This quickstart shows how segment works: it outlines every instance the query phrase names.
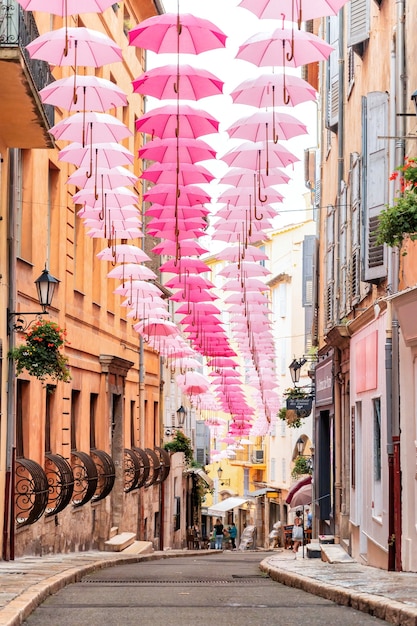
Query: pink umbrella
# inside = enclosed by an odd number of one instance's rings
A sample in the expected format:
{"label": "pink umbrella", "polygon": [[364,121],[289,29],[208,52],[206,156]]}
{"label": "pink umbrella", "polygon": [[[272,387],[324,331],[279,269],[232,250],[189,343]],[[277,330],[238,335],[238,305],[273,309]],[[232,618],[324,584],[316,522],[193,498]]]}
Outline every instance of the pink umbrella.
{"label": "pink umbrella", "polygon": [[278,168],[270,169],[268,175],[261,173],[255,173],[252,169],[238,168],[230,168],[226,174],[219,180],[219,184],[225,184],[233,186],[236,188],[243,187],[248,187],[260,183],[262,187],[273,185],[284,184],[289,182],[290,178],[286,173]]}
{"label": "pink umbrella", "polygon": [[198,287],[194,288],[187,285],[185,290],[181,289],[170,297],[170,300],[177,302],[187,301],[190,303],[197,302],[205,302],[214,301],[218,299],[216,295],[208,292],[206,289]]}
{"label": "pink umbrella", "polygon": [[283,15],[287,20],[296,21],[305,21],[320,17],[332,15],[336,15],[341,8],[346,4],[347,0],[315,0],[314,3],[303,0],[281,0],[278,4],[273,0],[241,0],[238,6],[246,9],[255,14],[258,18],[265,19],[282,19]]}
{"label": "pink umbrella", "polygon": [[135,263],[127,263],[114,267],[107,275],[107,277],[112,278],[122,279],[123,281],[128,280],[133,280],[138,279],[143,280],[152,279],[156,278],[156,274],[152,270],[146,266]]}
{"label": "pink umbrella", "polygon": [[156,108],[143,115],[135,122],[136,131],[146,133],[152,136],[152,138],[156,136],[161,138],[170,137],[175,137],[178,132],[180,137],[187,138],[197,138],[200,136],[218,132],[219,122],[212,115],[205,111],[200,109],[196,109],[188,105],[182,104],[178,107],[174,104],[169,104]]}
{"label": "pink umbrella", "polygon": [[177,243],[173,241],[164,241],[156,245],[152,250],[156,254],[172,256],[178,255],[177,258],[179,258],[184,255],[185,256],[200,255],[209,251],[202,247],[198,242],[191,240],[186,240]]}
{"label": "pink umbrella", "polygon": [[103,238],[108,239],[113,242],[117,239],[121,239],[130,240],[140,238],[144,236],[141,230],[137,228],[131,227],[120,228],[116,230],[112,225],[110,231],[104,224],[99,228],[91,228],[87,231],[87,235],[92,238]]}
{"label": "pink umbrella", "polygon": [[176,229],[175,226],[170,226],[164,229],[155,229],[151,226],[147,226],[147,233],[155,238],[163,239],[175,242],[180,242],[184,240],[188,240],[192,237],[193,239],[197,239],[201,237],[205,236],[205,232],[201,230],[195,229],[188,230]]}
{"label": "pink umbrella", "polygon": [[118,208],[129,205],[134,204],[138,201],[138,196],[132,191],[124,187],[118,187],[120,188],[110,189],[98,190],[98,199],[93,189],[84,189],[79,191],[73,195],[73,202],[77,204],[85,204],[91,208],[98,207],[111,207]]}
{"label": "pink umbrella", "polygon": [[196,218],[205,217],[210,214],[210,209],[200,205],[188,206],[163,205],[161,204],[154,203],[145,211],[145,215],[158,219],[166,219],[175,218],[185,220],[189,218]]}
{"label": "pink umbrella", "polygon": [[243,280],[231,279],[226,282],[223,286],[224,291],[239,291],[239,292],[243,290],[248,291],[269,291],[270,289],[267,285],[260,280],[255,278],[244,278]]}
{"label": "pink umbrella", "polygon": [[160,336],[164,337],[175,335],[179,333],[178,327],[174,323],[167,320],[162,320],[151,317],[134,325],[134,329],[143,335],[154,336]]}
{"label": "pink umbrella", "polygon": [[96,111],[103,112],[113,108],[127,105],[127,96],[117,85],[109,80],[95,76],[87,75],[76,75],[73,77],[62,78],[51,83],[42,89],[39,93],[43,103],[60,107],[70,111]]}
{"label": "pink umbrella", "polygon": [[[161,217],[161,219],[153,219],[147,226],[148,232],[154,231],[158,231],[167,233],[172,232],[185,231],[199,230],[207,225],[203,217],[199,217],[182,219],[173,217],[169,217],[167,218]],[[191,235],[187,238],[190,239]]]}
{"label": "pink umbrella", "polygon": [[112,0],[31,0],[17,0],[23,9],[29,11],[35,11],[51,13],[62,17],[84,13],[102,13],[115,2]]}
{"label": "pink umbrella", "polygon": [[211,201],[211,196],[199,187],[195,185],[180,186],[177,188],[175,184],[158,184],[148,190],[143,196],[145,201],[156,202],[162,204],[170,204],[175,205],[176,201],[183,206],[191,206],[197,204],[203,204]]}
{"label": "pink umbrella", "polygon": [[[247,201],[245,205],[238,206],[230,205],[217,211],[213,217],[217,217],[222,218],[228,220],[240,220],[251,219],[253,215],[250,210],[245,207],[249,206]],[[265,217],[272,218],[280,214],[275,208],[268,205],[262,205],[262,219]]]}
{"label": "pink umbrella", "polygon": [[[264,169],[268,172],[268,167],[285,167],[300,160],[282,145],[267,141],[260,141],[258,142],[245,142],[233,148],[223,155],[220,159],[230,166],[250,168],[251,169],[261,171]],[[265,167],[263,164],[262,156],[264,153]]]}
{"label": "pink umbrella", "polygon": [[80,218],[87,219],[93,219],[105,221],[107,219],[108,221],[115,220],[126,220],[132,217],[136,217],[140,220],[140,213],[137,207],[131,206],[119,208],[111,208],[106,210],[106,216],[101,208],[91,208],[85,207],[79,210],[77,214]]}
{"label": "pink umbrella", "polygon": [[[203,166],[189,163],[181,163],[178,175],[178,185],[185,185],[211,182],[216,177]],[[173,183],[176,179],[178,165],[175,163],[155,163],[144,171],[140,178],[159,184]]]}
{"label": "pink umbrella", "polygon": [[66,182],[68,184],[72,184],[80,188],[88,189],[88,188],[100,186],[109,189],[126,186],[133,186],[139,178],[129,170],[121,166],[117,166],[113,168],[105,168],[101,167],[94,171],[93,177],[85,168],[80,168],[70,175]]}
{"label": "pink umbrella", "polygon": [[223,241],[227,243],[242,243],[242,240],[245,244],[249,243],[253,244],[267,239],[267,235],[265,231],[261,230],[257,230],[253,228],[251,233],[247,232],[240,232],[238,224],[232,227],[237,229],[233,231],[224,229],[216,229],[212,235],[212,239],[216,241]]}
{"label": "pink umbrella", "polygon": [[226,260],[234,262],[240,261],[243,257],[246,261],[254,261],[267,260],[268,256],[260,249],[253,246],[248,246],[244,251],[239,247],[229,247],[224,249],[215,256],[222,260]]}
{"label": "pink umbrella", "polygon": [[106,113],[86,112],[75,114],[63,119],[49,130],[56,140],[66,140],[79,142],[84,145],[88,142],[92,143],[101,142],[118,142],[132,135],[132,131],[122,122],[115,117]]}
{"label": "pink umbrella", "polygon": [[307,31],[277,28],[273,31],[258,33],[246,40],[239,48],[236,58],[245,60],[258,66],[272,66],[297,67],[318,61],[327,60],[334,48],[322,39]]}
{"label": "pink umbrella", "polygon": [[245,104],[255,106],[259,108],[275,106],[288,105],[294,106],[300,103],[310,101],[316,101],[317,93],[315,89],[306,81],[300,77],[293,75],[274,74],[273,73],[257,76],[256,78],[248,79],[239,84],[230,94],[234,102],[238,104]]}
{"label": "pink umbrella", "polygon": [[193,164],[205,160],[211,159],[216,157],[216,151],[207,143],[200,139],[168,137],[162,139],[157,138],[145,144],[139,151],[139,157],[145,159],[159,162],[160,163],[177,163],[177,157],[181,164],[189,163]]}
{"label": "pink umbrella", "polygon": [[[229,189],[221,193],[217,200],[218,203],[227,203],[234,206],[249,206],[249,198],[252,198],[252,202],[257,199],[258,191],[255,187],[240,187],[235,189]],[[268,187],[262,190],[263,197],[262,202],[283,202],[283,197],[277,190],[272,187]]]}
{"label": "pink umbrella", "polygon": [[155,68],[146,72],[133,81],[133,92],[154,97],[158,99],[177,99],[178,95],[183,100],[192,100],[196,101],[202,98],[220,94],[223,92],[223,87],[224,83],[212,73],[203,69],[198,69],[186,64],[180,65],[173,64]]}
{"label": "pink umbrella", "polygon": [[124,263],[138,263],[151,260],[149,257],[140,247],[129,244],[117,244],[113,246],[106,248],[98,253],[97,256],[100,260],[111,261],[117,263],[121,262]]}
{"label": "pink umbrella", "polygon": [[129,44],[141,48],[153,51],[157,53],[176,53],[199,54],[206,51],[224,47],[227,37],[218,27],[208,20],[186,14],[165,13],[165,14],[148,18],[132,29],[129,33]]}
{"label": "pink umbrella", "polygon": [[307,127],[296,118],[294,116],[273,110],[271,111],[261,111],[239,119],[226,129],[230,138],[241,138],[256,142],[273,139],[275,143],[280,139],[287,140],[299,135],[307,134]]}
{"label": "pink umbrella", "polygon": [[179,306],[176,312],[179,314],[195,314],[199,311],[202,313],[211,314],[215,314],[219,315],[220,311],[217,306],[209,302],[201,302],[199,303],[192,303],[190,307],[190,303],[185,303]]}
{"label": "pink umbrella", "polygon": [[209,272],[210,270],[208,266],[204,262],[199,259],[194,259],[196,258],[182,256],[179,260],[172,259],[166,262],[158,268],[162,272],[180,274],[184,273],[189,274],[187,273],[193,274]]}
{"label": "pink umbrella", "polygon": [[42,34],[26,46],[31,58],[43,60],[55,66],[79,66],[98,67],[122,60],[122,50],[110,37],[101,32],[82,27],[65,27]]}
{"label": "pink umbrella", "polygon": [[210,281],[200,276],[192,275],[187,274],[173,277],[165,283],[165,286],[169,288],[184,288],[185,286],[193,288],[195,287],[209,289],[213,288],[215,285]]}
{"label": "pink umbrella", "polygon": [[104,167],[111,168],[119,165],[132,164],[134,160],[134,156],[132,152],[119,143],[112,142],[101,143],[83,147],[81,143],[73,142],[58,152],[58,160],[72,163],[78,167],[88,167],[92,172],[93,163],[98,167]]}

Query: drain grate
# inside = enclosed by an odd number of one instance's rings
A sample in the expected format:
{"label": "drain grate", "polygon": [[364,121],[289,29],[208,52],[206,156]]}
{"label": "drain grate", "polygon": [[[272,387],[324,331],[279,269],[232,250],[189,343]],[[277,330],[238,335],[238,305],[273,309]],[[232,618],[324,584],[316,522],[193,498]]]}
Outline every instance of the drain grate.
{"label": "drain grate", "polygon": [[252,584],[255,582],[271,580],[269,578],[261,575],[257,576],[249,576],[245,577],[233,576],[233,578],[205,579],[200,578],[196,579],[184,579],[180,580],[176,579],[159,579],[155,580],[151,579],[128,579],[124,580],[116,579],[83,579],[83,583],[104,585],[108,584],[115,585],[189,585],[216,585],[225,584],[229,585],[238,584]]}

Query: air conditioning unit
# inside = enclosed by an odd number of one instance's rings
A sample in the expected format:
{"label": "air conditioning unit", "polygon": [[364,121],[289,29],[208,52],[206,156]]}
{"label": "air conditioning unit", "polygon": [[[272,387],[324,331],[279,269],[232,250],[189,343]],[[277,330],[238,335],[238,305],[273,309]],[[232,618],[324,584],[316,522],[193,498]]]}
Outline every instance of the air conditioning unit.
{"label": "air conditioning unit", "polygon": [[262,450],[254,450],[253,457],[253,462],[256,463],[263,463],[264,461],[264,451]]}

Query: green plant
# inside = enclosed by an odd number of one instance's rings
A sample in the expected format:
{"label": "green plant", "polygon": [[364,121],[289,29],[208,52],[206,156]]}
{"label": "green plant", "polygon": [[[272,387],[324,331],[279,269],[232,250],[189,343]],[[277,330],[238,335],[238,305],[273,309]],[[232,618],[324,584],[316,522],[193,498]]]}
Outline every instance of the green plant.
{"label": "green plant", "polygon": [[9,351],[8,356],[16,362],[16,373],[20,374],[23,370],[27,371],[29,375],[33,376],[43,381],[49,377],[53,379],[68,382],[71,380],[70,370],[68,364],[68,358],[60,351],[66,343],[66,331],[60,328],[55,322],[47,321],[41,319],[36,322],[26,331],[22,333],[25,340],[21,345]]}
{"label": "green plant", "polygon": [[381,212],[378,219],[377,243],[381,244],[385,243],[392,247],[396,246],[401,247],[405,237],[409,237],[412,241],[417,239],[417,158],[406,158],[403,165],[398,167],[391,176],[389,180],[394,180],[399,182],[398,196],[395,198],[395,202],[392,206],[388,205]]}
{"label": "green plant", "polygon": [[193,450],[191,444],[191,440],[187,437],[179,430],[177,430],[172,440],[164,444],[164,449],[170,452],[183,452],[185,457],[186,464],[189,465],[192,463],[193,455]]}
{"label": "green plant", "polygon": [[295,399],[307,398],[310,394],[306,392],[303,388],[299,387],[292,387],[294,388],[289,388],[284,391],[283,396],[288,399],[288,398]]}
{"label": "green plant", "polygon": [[295,478],[301,475],[308,474],[312,475],[312,469],[310,459],[303,456],[298,456],[295,461],[294,466],[290,474]]}
{"label": "green plant", "polygon": [[288,427],[293,428],[299,428],[302,424],[302,418],[298,415],[296,411],[287,409],[286,407],[283,407],[278,411],[277,416],[278,418],[286,422]]}

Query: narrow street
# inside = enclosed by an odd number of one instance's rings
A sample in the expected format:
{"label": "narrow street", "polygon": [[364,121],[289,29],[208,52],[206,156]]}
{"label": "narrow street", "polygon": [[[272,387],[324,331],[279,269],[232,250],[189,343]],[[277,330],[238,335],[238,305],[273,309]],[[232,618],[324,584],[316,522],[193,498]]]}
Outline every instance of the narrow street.
{"label": "narrow street", "polygon": [[27,626],[78,626],[83,623],[92,626],[135,626],[139,623],[144,625],[193,626],[200,624],[222,626],[269,626],[273,625],[290,626],[306,622],[311,626],[329,624],[356,626],[387,623],[363,613],[333,603],[305,592],[276,583],[259,571],[259,564],[266,554],[261,552],[222,552],[193,558],[176,558],[152,561],[104,569],[84,578],[80,583],[71,585],[49,598],[23,623]]}

